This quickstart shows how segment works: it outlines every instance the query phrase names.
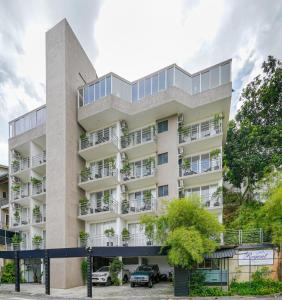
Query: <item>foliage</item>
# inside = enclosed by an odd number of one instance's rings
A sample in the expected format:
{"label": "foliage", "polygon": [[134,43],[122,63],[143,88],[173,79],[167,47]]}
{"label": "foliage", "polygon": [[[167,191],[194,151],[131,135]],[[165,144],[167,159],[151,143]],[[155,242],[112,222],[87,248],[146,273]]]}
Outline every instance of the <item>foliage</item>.
{"label": "foliage", "polygon": [[263,267],[255,271],[252,275],[252,280],[255,281],[259,281],[263,280],[268,279],[270,274],[271,274],[271,270],[267,267]]}
{"label": "foliage", "polygon": [[13,263],[7,263],[2,267],[1,274],[1,282],[4,283],[14,283],[15,281],[15,264]]}
{"label": "foliage", "polygon": [[130,172],[130,168],[131,170],[129,162],[125,161],[123,164],[122,168],[120,169],[120,173],[124,175],[129,176]]}
{"label": "foliage", "polygon": [[130,233],[128,229],[127,228],[123,228],[121,235],[122,235],[122,241],[128,241],[130,238]]}
{"label": "foliage", "polygon": [[11,187],[14,192],[19,192],[21,187],[22,186],[18,183],[13,183],[12,187]]}
{"label": "foliage", "polygon": [[190,167],[190,160],[188,158],[184,158],[182,162],[182,166],[184,170],[188,170]]}
{"label": "foliage", "polygon": [[110,194],[109,190],[105,190],[107,191],[104,191],[103,199],[104,203],[108,205],[110,201]]}
{"label": "foliage", "polygon": [[39,205],[35,205],[35,207],[33,209],[33,214],[35,217],[39,217],[41,215],[40,206]]}
{"label": "foliage", "polygon": [[178,133],[183,136],[188,136],[190,133],[190,127],[179,126],[178,129]]}
{"label": "foliage", "polygon": [[256,280],[244,282],[239,282],[233,281],[230,286],[230,291],[232,294],[244,296],[245,295],[269,295],[282,292],[282,282],[269,279],[265,279],[261,280]]}
{"label": "foliage", "polygon": [[114,228],[111,227],[111,228],[105,230],[104,233],[108,238],[111,237],[113,237],[115,233]]}
{"label": "foliage", "polygon": [[32,239],[32,242],[34,246],[39,247],[40,247],[41,244],[43,240],[42,236],[38,235],[34,235]]}
{"label": "foliage", "polygon": [[42,183],[42,180],[38,179],[34,177],[32,177],[31,176],[30,181],[32,184],[32,185],[36,185]]}
{"label": "foliage", "polygon": [[221,152],[221,150],[219,149],[215,149],[210,152],[210,156],[211,158],[215,158],[219,156]]}
{"label": "foliage", "polygon": [[226,296],[230,296],[231,294],[231,292],[227,291],[225,291],[217,287],[209,287],[203,286],[199,286],[190,290],[190,296],[194,296],[211,297]]}
{"label": "foliage", "polygon": [[[169,248],[168,258],[170,265],[179,266],[186,268],[190,268],[203,261],[204,254],[213,252],[219,244],[220,234],[223,230],[223,226],[217,221],[216,217],[202,207],[201,202],[198,196],[194,195],[187,198],[175,199],[167,203],[167,210],[164,215],[155,217],[151,216],[143,216],[140,221],[145,227],[145,233],[148,238],[153,238]],[[146,226],[149,230],[146,233]]]}
{"label": "foliage", "polygon": [[226,179],[235,186],[239,187],[244,183],[246,187],[244,198],[247,199],[249,194],[251,194],[256,182],[262,178],[272,165],[279,167],[282,163],[281,133],[282,127],[281,117],[282,105],[281,97],[282,91],[282,63],[271,56],[269,56],[267,61],[264,62],[262,66],[263,75],[257,76],[243,91],[240,99],[243,103],[235,118],[235,121],[230,121],[227,133],[227,139],[224,151],[224,162],[227,168]]}
{"label": "foliage", "polygon": [[80,241],[84,243],[85,242],[86,242],[89,236],[89,233],[88,233],[84,231],[80,231],[79,235]]}
{"label": "foliage", "polygon": [[81,262],[81,272],[84,284],[86,283],[87,277],[87,260],[85,257]]}
{"label": "foliage", "polygon": [[272,242],[279,245],[282,245],[282,213],[281,215],[282,209],[282,181],[279,181],[269,192],[269,197],[264,204],[260,211],[260,220],[265,231],[269,233],[272,237]]}
{"label": "foliage", "polygon": [[120,285],[120,278],[119,280],[118,275],[121,271],[123,267],[123,265],[122,261],[117,258],[114,258],[110,265],[110,272],[111,278],[113,285]]}
{"label": "foliage", "polygon": [[80,175],[83,177],[88,178],[91,174],[90,168],[89,167],[85,167],[81,170]]}
{"label": "foliage", "polygon": [[22,241],[22,239],[20,235],[15,233],[12,237],[12,243],[16,245],[21,243]]}

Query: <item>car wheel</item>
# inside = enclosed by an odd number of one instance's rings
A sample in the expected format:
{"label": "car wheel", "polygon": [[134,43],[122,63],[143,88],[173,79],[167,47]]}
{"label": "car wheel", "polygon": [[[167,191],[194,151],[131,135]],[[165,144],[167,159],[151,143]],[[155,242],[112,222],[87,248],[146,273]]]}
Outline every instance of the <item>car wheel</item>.
{"label": "car wheel", "polygon": [[153,287],[153,283],[151,278],[148,283],[148,287],[151,288]]}
{"label": "car wheel", "polygon": [[106,286],[110,286],[111,284],[111,279],[112,278],[108,277],[106,282],[105,285]]}
{"label": "car wheel", "polygon": [[124,283],[127,283],[128,281],[128,276],[126,275],[124,275],[123,280]]}
{"label": "car wheel", "polygon": [[131,282],[130,286],[133,287],[135,287],[135,283]]}

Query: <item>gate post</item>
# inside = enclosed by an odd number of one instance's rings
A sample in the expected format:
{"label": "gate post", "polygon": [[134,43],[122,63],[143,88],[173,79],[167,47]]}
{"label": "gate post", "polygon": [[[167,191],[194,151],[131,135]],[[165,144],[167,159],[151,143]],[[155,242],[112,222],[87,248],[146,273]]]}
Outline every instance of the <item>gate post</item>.
{"label": "gate post", "polygon": [[46,250],[44,256],[45,275],[45,294],[50,295],[50,260],[48,252],[48,250]]}
{"label": "gate post", "polygon": [[92,297],[92,272],[93,266],[91,252],[91,247],[87,248],[87,280],[87,297],[93,298]]}
{"label": "gate post", "polygon": [[16,292],[20,292],[20,261],[18,251],[15,251],[15,290]]}
{"label": "gate post", "polygon": [[189,271],[190,270],[179,267],[174,267],[174,296],[188,297],[189,295],[189,289],[188,285],[189,279]]}

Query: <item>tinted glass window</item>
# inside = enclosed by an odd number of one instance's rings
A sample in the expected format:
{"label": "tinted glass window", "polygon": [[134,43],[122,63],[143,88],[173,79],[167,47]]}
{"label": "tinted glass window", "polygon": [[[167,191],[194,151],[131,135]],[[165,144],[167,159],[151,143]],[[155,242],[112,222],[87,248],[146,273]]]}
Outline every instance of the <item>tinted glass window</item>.
{"label": "tinted glass window", "polygon": [[146,96],[151,95],[151,78],[147,78],[146,80],[145,78],[145,94]]}
{"label": "tinted glass window", "polygon": [[168,153],[166,152],[167,153],[163,153],[158,155],[158,165],[165,164],[168,162]]}
{"label": "tinted glass window", "polygon": [[161,197],[168,196],[168,185],[162,185],[164,186],[159,186],[158,189],[158,197]]}
{"label": "tinted glass window", "polygon": [[152,94],[157,93],[158,91],[158,75],[154,75],[152,78]]}
{"label": "tinted glass window", "polygon": [[201,76],[201,91],[204,91],[209,89],[209,72],[204,72],[206,73],[202,73]]}
{"label": "tinted glass window", "polygon": [[138,87],[137,83],[134,83],[132,87],[132,101],[134,102],[138,100],[138,91],[137,87]]}
{"label": "tinted glass window", "polygon": [[140,80],[139,83],[139,99],[143,98],[144,96],[144,87],[145,83],[144,85],[144,80]]}
{"label": "tinted glass window", "polygon": [[161,90],[165,89],[165,70],[164,70],[160,72],[159,73],[159,90]]}
{"label": "tinted glass window", "polygon": [[162,133],[163,132],[168,131],[168,120],[164,120],[166,121],[162,121],[158,122],[158,133]]}
{"label": "tinted glass window", "polygon": [[230,63],[228,63],[221,66],[221,84],[224,84],[229,82],[230,80]]}

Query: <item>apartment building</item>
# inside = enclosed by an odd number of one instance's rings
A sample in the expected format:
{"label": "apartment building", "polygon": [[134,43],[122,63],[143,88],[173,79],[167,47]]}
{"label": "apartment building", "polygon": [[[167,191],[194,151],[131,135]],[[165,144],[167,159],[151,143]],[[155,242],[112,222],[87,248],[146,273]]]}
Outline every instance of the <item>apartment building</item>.
{"label": "apartment building", "polygon": [[[163,212],[163,199],[171,199],[195,193],[201,197],[203,206],[222,220],[222,145],[225,138],[230,107],[232,89],[231,80],[231,60],[225,61],[201,71],[191,74],[174,64],[132,82],[112,73],[99,77],[67,22],[63,20],[46,33],[46,105],[28,113],[10,122],[10,136],[9,143],[11,184],[10,189],[10,227],[22,233],[22,249],[31,249],[35,247],[59,248],[81,246],[79,236],[81,231],[87,232],[83,243],[89,246],[151,246],[155,242],[147,239],[139,222],[139,217],[145,214],[157,215]],[[81,284],[80,259],[57,259],[51,262],[51,283],[52,287],[67,288]],[[158,260],[162,268],[166,268],[166,262]],[[139,257],[134,261],[139,264],[143,259]]]}
{"label": "apartment building", "polygon": [[9,167],[4,165],[0,165],[0,229],[7,229],[9,225],[9,200],[8,193],[9,195],[8,187],[9,179],[9,175],[8,173]]}

